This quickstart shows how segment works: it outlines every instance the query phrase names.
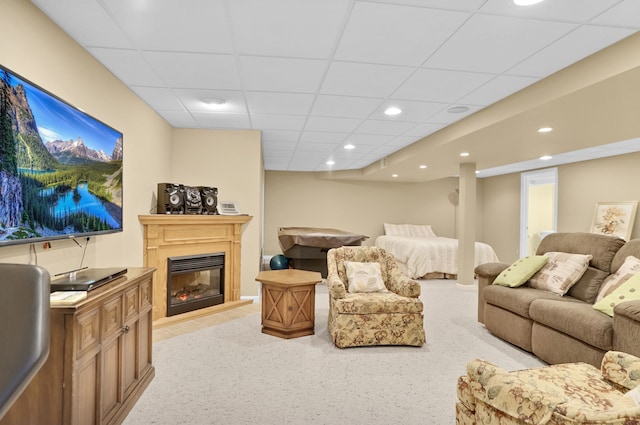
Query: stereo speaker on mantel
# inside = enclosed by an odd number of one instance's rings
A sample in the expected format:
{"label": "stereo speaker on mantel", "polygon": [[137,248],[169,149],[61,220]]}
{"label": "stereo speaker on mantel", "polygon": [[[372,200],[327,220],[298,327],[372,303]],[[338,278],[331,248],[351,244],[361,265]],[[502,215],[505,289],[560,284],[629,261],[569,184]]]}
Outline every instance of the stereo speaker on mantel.
{"label": "stereo speaker on mantel", "polygon": [[185,189],[182,185],[170,183],[158,183],[157,198],[157,214],[184,214],[185,208]]}
{"label": "stereo speaker on mantel", "polygon": [[202,200],[199,187],[184,186],[185,202],[185,214],[202,214]]}
{"label": "stereo speaker on mantel", "polygon": [[218,189],[214,187],[199,186],[202,202],[202,214],[213,215],[218,214],[217,207],[217,199]]}

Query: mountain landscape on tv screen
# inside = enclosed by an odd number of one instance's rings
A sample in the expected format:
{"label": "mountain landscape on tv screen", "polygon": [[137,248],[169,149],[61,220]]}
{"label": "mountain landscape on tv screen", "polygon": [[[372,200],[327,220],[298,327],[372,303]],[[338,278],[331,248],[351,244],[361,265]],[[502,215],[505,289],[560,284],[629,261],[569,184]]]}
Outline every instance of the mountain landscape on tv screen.
{"label": "mountain landscape on tv screen", "polygon": [[[122,229],[122,134],[8,72],[0,67],[0,242],[27,240],[35,238],[51,238],[88,233],[118,231]],[[60,137],[71,132],[75,135],[70,138]]]}

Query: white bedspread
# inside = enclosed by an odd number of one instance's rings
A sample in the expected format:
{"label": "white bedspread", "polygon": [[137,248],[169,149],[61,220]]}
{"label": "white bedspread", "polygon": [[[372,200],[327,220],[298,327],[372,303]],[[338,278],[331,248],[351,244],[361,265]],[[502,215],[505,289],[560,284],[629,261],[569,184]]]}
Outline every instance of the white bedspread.
{"label": "white bedspread", "polygon": [[[457,258],[458,240],[444,237],[428,237],[424,238],[407,236],[384,236],[376,238],[375,245],[386,250],[405,266],[407,275],[413,279],[418,279],[430,273],[443,273],[457,275]],[[480,242],[475,242],[475,265],[491,262],[497,262],[498,258],[491,246]]]}

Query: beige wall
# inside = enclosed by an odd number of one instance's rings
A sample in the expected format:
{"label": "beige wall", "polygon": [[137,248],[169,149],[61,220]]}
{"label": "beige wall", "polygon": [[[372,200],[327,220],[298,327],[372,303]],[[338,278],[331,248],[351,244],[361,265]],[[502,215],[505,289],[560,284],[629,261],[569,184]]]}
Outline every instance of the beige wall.
{"label": "beige wall", "polygon": [[212,186],[218,188],[218,200],[236,201],[241,213],[253,216],[252,220],[243,227],[241,250],[242,254],[241,275],[241,296],[257,295],[258,286],[255,277],[259,272],[261,252],[262,195],[263,176],[260,131],[223,131],[188,129],[174,129],[171,162],[171,181],[192,186]]}
{"label": "beige wall", "polygon": [[[279,227],[315,227],[334,228],[370,236],[363,244],[373,245],[376,237],[383,233],[383,223],[403,223],[430,224],[439,236],[453,237],[456,224],[454,217],[456,209],[448,200],[448,194],[458,187],[458,178],[450,178],[427,183],[405,184],[324,180],[319,178],[313,173],[266,171],[265,177],[264,253],[270,255],[281,253],[277,237]],[[478,238],[482,239],[480,224],[482,215],[481,199],[478,199],[477,218]],[[482,193],[482,187],[479,183],[478,193]]]}
{"label": "beige wall", "polygon": [[[596,202],[608,201],[613,202],[640,200],[640,187],[634,183],[640,178],[640,152],[558,166],[558,232],[588,232],[591,226]],[[482,225],[485,241],[493,246],[501,261],[509,263],[519,258],[520,182],[520,173],[482,179],[484,184],[483,201],[484,208]],[[636,215],[636,223],[631,238],[640,238],[640,224]]]}
{"label": "beige wall", "polygon": [[[171,127],[83,49],[79,46],[34,6],[31,2],[23,0],[4,0],[0,17],[0,60],[3,65],[68,102],[123,132],[124,166],[124,232],[91,238],[83,264],[92,267],[103,267],[115,265],[142,266],[142,232],[137,216],[149,212],[151,195],[156,191],[155,183],[166,178],[171,144]],[[44,251],[41,244],[34,244],[38,263],[54,274],[76,268],[80,265],[82,250],[70,240],[52,241],[52,248]],[[34,263],[36,259],[30,255],[30,244],[0,248],[0,262]]]}
{"label": "beige wall", "polygon": [[[157,182],[174,181],[187,184],[218,186],[222,199],[237,200],[243,212],[255,217],[244,229],[242,244],[242,295],[257,293],[254,278],[259,269],[260,251],[261,200],[263,177],[259,131],[240,132],[199,130],[174,130],[150,108],[27,0],[4,0],[0,17],[0,63],[20,75],[124,133],[124,231],[120,233],[93,237],[89,243],[83,265],[91,267],[122,265],[134,267],[143,265],[143,231],[137,215],[155,213]],[[0,248],[0,262],[37,263],[53,274],[77,268],[80,264],[83,251],[71,240],[52,241],[52,248],[44,251],[41,244],[33,244],[37,257],[30,254],[30,244]]]}

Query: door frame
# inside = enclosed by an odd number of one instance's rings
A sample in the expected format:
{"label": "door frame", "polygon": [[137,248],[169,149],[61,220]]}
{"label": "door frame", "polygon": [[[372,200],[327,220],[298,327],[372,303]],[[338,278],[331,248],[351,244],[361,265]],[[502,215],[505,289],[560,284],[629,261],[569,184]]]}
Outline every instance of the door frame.
{"label": "door frame", "polygon": [[554,194],[554,207],[553,220],[553,231],[557,232],[558,204],[558,171],[557,167],[521,173],[521,196],[520,219],[520,235],[519,258],[526,256],[528,249],[528,218],[529,196],[529,188],[534,185],[555,183]]}

